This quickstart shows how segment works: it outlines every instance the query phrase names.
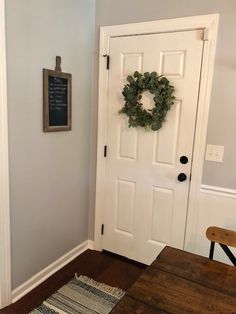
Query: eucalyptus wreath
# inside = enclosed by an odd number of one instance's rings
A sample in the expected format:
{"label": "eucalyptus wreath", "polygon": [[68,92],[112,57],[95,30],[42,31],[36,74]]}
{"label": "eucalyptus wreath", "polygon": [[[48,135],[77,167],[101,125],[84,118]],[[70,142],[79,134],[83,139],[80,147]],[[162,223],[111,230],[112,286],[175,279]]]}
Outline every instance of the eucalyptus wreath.
{"label": "eucalyptus wreath", "polygon": [[[123,113],[127,115],[129,119],[128,122],[130,127],[136,127],[140,126],[145,128],[149,128],[155,131],[161,128],[162,124],[165,120],[166,115],[169,110],[174,103],[175,96],[173,96],[174,88],[166,77],[160,76],[155,72],[150,73],[146,71],[143,75],[136,70],[133,75],[127,76],[128,84],[125,84],[122,93],[124,97],[125,103],[121,110],[118,112],[121,114]],[[152,109],[148,109],[146,110],[141,102],[143,91],[148,91],[153,95],[154,105]]]}

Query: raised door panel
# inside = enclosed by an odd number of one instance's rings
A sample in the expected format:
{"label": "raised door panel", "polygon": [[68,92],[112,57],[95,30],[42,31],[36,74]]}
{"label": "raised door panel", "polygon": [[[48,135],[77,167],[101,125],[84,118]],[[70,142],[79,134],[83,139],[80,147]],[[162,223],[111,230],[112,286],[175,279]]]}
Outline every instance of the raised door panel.
{"label": "raised door panel", "polygon": [[124,233],[124,232],[129,235],[132,235],[133,231],[133,218],[135,202],[135,198],[136,186],[135,182],[120,179],[118,180],[117,181],[117,187],[116,208],[116,232],[120,232]]}
{"label": "raised door panel", "polygon": [[153,187],[152,209],[151,224],[151,233],[150,240],[153,241],[162,243],[166,244],[170,242],[171,236],[172,218],[174,199],[174,191],[169,189],[159,188],[161,187]]}
{"label": "raised door panel", "polygon": [[177,99],[171,109],[168,113],[166,120],[163,124],[162,128],[157,132],[155,134],[154,141],[154,163],[169,165],[173,166],[176,164],[179,133],[179,127],[181,115],[181,101]]}

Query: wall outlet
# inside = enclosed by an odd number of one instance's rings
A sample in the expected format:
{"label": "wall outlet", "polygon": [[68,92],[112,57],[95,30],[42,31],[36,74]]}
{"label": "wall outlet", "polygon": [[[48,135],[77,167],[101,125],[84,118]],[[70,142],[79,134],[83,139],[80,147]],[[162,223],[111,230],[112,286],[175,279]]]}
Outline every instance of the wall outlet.
{"label": "wall outlet", "polygon": [[207,144],[205,160],[210,161],[219,162],[223,162],[224,148],[224,146],[212,145]]}

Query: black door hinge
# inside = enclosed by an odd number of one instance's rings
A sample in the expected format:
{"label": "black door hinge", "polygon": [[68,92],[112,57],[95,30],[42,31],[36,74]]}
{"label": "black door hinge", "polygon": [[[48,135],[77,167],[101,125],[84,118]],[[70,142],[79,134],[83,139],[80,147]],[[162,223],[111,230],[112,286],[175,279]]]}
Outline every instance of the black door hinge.
{"label": "black door hinge", "polygon": [[107,70],[109,70],[110,66],[110,56],[106,54],[104,54],[103,57],[106,57],[106,62],[107,60],[106,65]]}
{"label": "black door hinge", "polygon": [[105,145],[104,148],[104,157],[107,157],[107,145]]}
{"label": "black door hinge", "polygon": [[107,70],[111,69],[110,68],[110,57],[111,56],[107,55]]}
{"label": "black door hinge", "polygon": [[104,233],[104,224],[102,224],[101,227],[101,235],[105,234]]}

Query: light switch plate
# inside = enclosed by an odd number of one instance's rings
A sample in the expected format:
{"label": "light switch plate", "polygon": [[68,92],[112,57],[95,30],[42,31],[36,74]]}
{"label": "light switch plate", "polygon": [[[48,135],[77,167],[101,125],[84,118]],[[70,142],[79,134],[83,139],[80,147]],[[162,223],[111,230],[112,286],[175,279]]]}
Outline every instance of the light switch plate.
{"label": "light switch plate", "polygon": [[206,154],[205,158],[207,161],[222,162],[223,162],[224,150],[224,146],[213,145],[209,145],[208,143],[206,150]]}

